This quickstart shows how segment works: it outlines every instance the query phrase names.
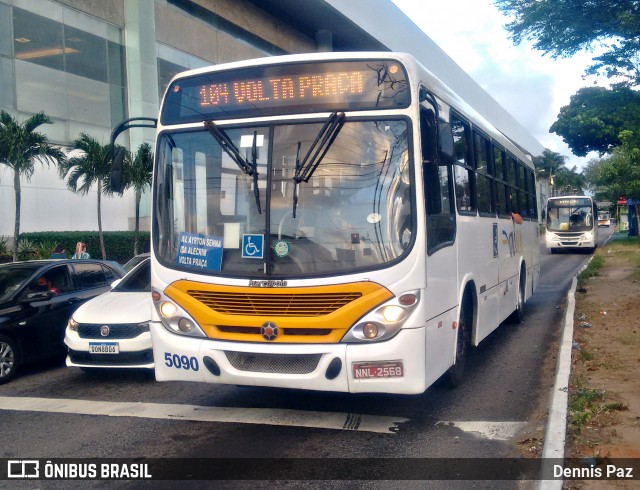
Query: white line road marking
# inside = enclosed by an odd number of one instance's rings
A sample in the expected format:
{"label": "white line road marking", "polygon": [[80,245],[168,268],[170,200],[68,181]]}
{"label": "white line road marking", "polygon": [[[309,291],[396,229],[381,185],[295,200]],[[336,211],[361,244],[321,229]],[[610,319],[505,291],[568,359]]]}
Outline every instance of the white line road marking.
{"label": "white line road marking", "polygon": [[27,397],[0,397],[0,410],[27,411],[123,417],[132,417],[210,422],[257,424],[346,430],[392,434],[398,432],[400,423],[409,422],[407,418],[334,412],[303,411],[284,409],[240,408],[133,402],[117,402]]}
{"label": "white line road marking", "polygon": [[478,421],[439,421],[435,425],[446,426],[453,426],[465,432],[472,432],[477,433],[486,438],[492,440],[501,440],[505,441],[514,437],[526,424],[526,422],[500,422]]}

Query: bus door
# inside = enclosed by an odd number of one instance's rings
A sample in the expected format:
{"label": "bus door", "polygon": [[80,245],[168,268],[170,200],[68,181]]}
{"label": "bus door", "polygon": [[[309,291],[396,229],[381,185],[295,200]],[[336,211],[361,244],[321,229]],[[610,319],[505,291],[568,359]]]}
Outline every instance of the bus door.
{"label": "bus door", "polygon": [[[453,196],[452,167],[439,154],[439,137],[437,133],[436,114],[433,105],[424,101],[420,110],[420,122],[427,239],[426,279],[426,293],[427,313],[426,358],[429,365],[426,373],[441,373],[451,365],[453,352],[451,348],[454,343],[456,332],[451,327],[453,322],[457,320],[458,289],[457,284],[457,249],[455,245],[456,217]],[[448,124],[441,124],[441,131],[450,130]],[[427,386],[436,379],[427,379]]]}

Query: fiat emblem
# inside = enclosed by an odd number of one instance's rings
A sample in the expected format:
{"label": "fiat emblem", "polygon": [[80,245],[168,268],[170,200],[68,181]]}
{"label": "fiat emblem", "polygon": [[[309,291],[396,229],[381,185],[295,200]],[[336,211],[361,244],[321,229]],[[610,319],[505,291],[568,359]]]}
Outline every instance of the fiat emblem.
{"label": "fiat emblem", "polygon": [[103,325],[102,327],[101,325],[100,332],[101,336],[106,337],[109,335],[110,331],[110,327],[107,325]]}
{"label": "fiat emblem", "polygon": [[278,329],[277,325],[272,322],[265,322],[261,327],[261,333],[264,338],[269,341],[275,340],[278,336]]}

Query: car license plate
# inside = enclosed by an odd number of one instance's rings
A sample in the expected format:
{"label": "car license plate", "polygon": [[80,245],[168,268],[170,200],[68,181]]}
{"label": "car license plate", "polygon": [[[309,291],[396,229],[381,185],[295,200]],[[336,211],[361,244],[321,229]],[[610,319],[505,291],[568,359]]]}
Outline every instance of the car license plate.
{"label": "car license plate", "polygon": [[387,378],[394,377],[403,377],[403,365],[402,361],[389,361],[385,362],[366,362],[352,363],[353,375],[355,379]]}
{"label": "car license plate", "polygon": [[93,342],[89,344],[89,353],[96,354],[119,354],[119,345],[117,342],[113,342],[93,343]]}

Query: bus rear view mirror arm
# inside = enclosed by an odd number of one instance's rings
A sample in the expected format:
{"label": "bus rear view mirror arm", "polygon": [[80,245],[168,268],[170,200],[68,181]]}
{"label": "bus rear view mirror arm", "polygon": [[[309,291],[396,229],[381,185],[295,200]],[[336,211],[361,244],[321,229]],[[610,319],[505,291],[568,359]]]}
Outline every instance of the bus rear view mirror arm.
{"label": "bus rear view mirror arm", "polygon": [[125,147],[116,147],[115,142],[119,134],[131,128],[137,127],[144,128],[157,128],[157,118],[136,117],[127,119],[116,125],[111,134],[110,143],[112,168],[111,169],[111,186],[113,191],[117,193],[122,193],[124,181],[124,160],[126,153]]}

